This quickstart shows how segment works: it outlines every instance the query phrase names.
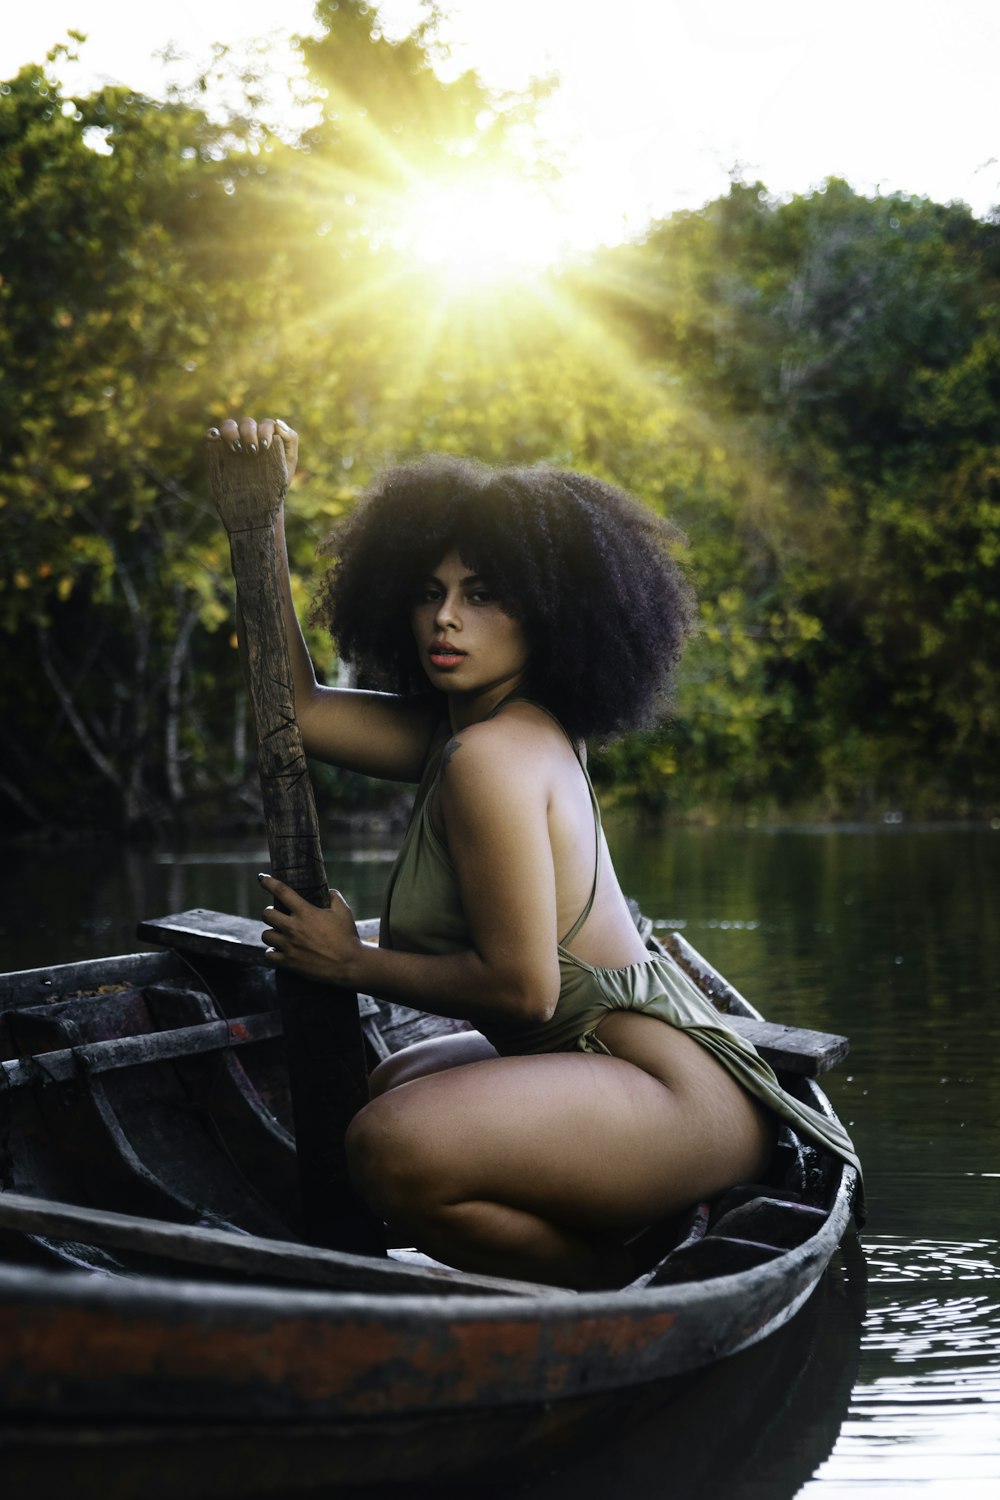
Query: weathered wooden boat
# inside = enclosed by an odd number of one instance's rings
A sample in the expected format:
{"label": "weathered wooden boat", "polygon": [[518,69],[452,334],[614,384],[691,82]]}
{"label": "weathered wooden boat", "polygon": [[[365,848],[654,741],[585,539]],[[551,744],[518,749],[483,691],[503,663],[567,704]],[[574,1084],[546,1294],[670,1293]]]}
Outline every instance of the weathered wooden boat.
{"label": "weathered wooden boat", "polygon": [[[0,1442],[41,1423],[49,1433],[68,1426],[221,1424],[254,1434],[338,1431],[341,1455],[381,1424],[432,1422],[528,1408],[641,1385],[698,1369],[757,1343],[786,1323],[807,1300],[851,1225],[857,1177],[852,1168],[783,1129],[768,1176],[697,1207],[684,1226],[653,1226],[645,1237],[646,1266],[632,1284],[599,1295],[463,1274],[398,1248],[385,1257],[339,1252],[304,1243],[289,1091],[274,973],[263,964],[258,923],[200,911],[143,923],[140,934],[168,950],[6,975],[0,982]],[[679,934],[668,934],[669,949],[779,1070],[787,1087],[828,1115],[833,1111],[813,1076],[845,1053],[845,1039],[767,1025]],[[442,1024],[397,1006],[361,1001],[366,1045],[373,1059]]]}
{"label": "weathered wooden boat", "polygon": [[[196,910],[140,924],[140,937],[165,949],[0,978],[0,1439],[5,1477],[36,1483],[73,1476],[74,1492],[129,1497],[283,1495],[333,1483],[452,1475],[487,1446],[502,1454],[546,1438],[554,1414],[696,1370],[765,1341],[803,1308],[852,1223],[857,1185],[854,1169],[783,1129],[766,1179],[695,1207],[685,1224],[652,1226],[633,1247],[640,1272],[629,1285],[598,1295],[462,1273],[400,1248],[386,1255],[384,1231],[352,1192],[342,1152],[343,1127],[363,1098],[366,1064],[446,1023],[323,988],[264,965],[259,923]],[[326,875],[279,617],[273,521],[287,477],[278,444],[258,464],[241,466],[216,453],[212,481],[238,579],[272,870],[306,898],[325,905]],[[670,937],[672,955],[808,1104],[833,1116],[814,1078],[847,1052],[844,1039],[767,1025],[679,935]]]}

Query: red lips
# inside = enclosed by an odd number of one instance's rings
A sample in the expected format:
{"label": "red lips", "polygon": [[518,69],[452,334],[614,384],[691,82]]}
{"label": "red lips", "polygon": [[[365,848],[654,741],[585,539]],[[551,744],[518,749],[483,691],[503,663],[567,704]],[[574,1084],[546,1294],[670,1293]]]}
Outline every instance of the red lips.
{"label": "red lips", "polygon": [[454,665],[468,653],[445,640],[439,640],[433,642],[428,649],[428,656],[435,665],[441,666]]}

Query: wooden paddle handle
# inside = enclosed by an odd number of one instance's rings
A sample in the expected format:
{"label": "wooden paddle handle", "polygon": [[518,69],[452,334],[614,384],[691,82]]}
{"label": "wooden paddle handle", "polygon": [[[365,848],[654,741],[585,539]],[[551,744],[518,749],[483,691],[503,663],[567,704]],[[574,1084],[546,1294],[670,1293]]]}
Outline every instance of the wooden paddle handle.
{"label": "wooden paddle handle", "polygon": [[241,611],[242,642],[257,736],[258,765],[273,874],[317,906],[328,905],[328,888],[313,794],[295,711],[294,689],[280,607],[277,553],[274,527],[289,480],[282,444],[278,441],[257,456],[235,454],[219,441],[209,446],[209,469],[214,502],[229,536],[231,559]]}
{"label": "wooden paddle handle", "polygon": [[209,476],[215,504],[226,531],[231,537],[234,532],[273,529],[288,487],[289,479],[283,446],[277,437],[270,447],[256,455],[234,454],[227,444],[220,441],[210,442],[208,446]]}
{"label": "wooden paddle handle", "polygon": [[[236,454],[218,441],[209,445],[209,470],[214,499],[228,536],[242,619],[243,648],[257,740],[258,765],[273,874],[316,906],[328,906],[329,894],[313,790],[295,712],[294,688],[281,610],[277,552],[274,528],[289,478],[280,441],[258,455]],[[349,1178],[343,1146],[347,1124],[368,1099],[367,1066],[356,996],[341,989],[316,984],[288,971],[279,970],[275,976],[283,1018],[306,1233],[317,1244],[358,1253],[384,1253],[384,1231],[355,1192]]]}

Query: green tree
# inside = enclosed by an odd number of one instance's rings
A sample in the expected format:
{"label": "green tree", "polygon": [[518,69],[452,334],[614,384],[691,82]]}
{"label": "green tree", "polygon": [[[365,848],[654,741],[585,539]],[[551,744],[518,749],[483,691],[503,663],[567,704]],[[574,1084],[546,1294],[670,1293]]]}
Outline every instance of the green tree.
{"label": "green tree", "polygon": [[413,438],[415,395],[456,377],[441,349],[432,380],[414,368],[411,387],[399,385],[400,351],[426,346],[425,319],[393,243],[393,188],[449,155],[496,154],[525,115],[525,101],[493,100],[473,77],[445,86],[431,69],[420,36],[392,47],[376,34],[371,10],[354,3],[323,7],[329,32],[306,46],[326,108],[322,122],[291,147],[263,128],[249,96],[244,114],[214,122],[198,106],[199,85],[165,103],[122,89],[104,89],[88,99],[64,99],[46,67],[28,67],[0,90],[0,297],[0,395],[8,420],[0,454],[6,544],[0,582],[0,615],[9,643],[0,672],[5,695],[19,710],[0,733],[0,790],[29,824],[64,817],[132,829],[170,820],[200,800],[235,817],[253,792],[242,721],[231,706],[243,699],[232,647],[231,587],[220,528],[205,497],[197,435],[207,419],[245,410],[284,410],[310,436],[291,528],[294,555],[313,567],[317,537],[356,494],[373,461]]}
{"label": "green tree", "polygon": [[[4,784],[24,813],[42,819],[52,807],[90,798],[90,816],[131,826],[156,818],[184,795],[184,761],[196,748],[179,724],[195,629],[214,631],[225,618],[218,538],[205,506],[185,485],[193,434],[203,422],[204,370],[210,361],[220,387],[240,388],[234,368],[249,368],[245,297],[210,282],[204,263],[204,222],[231,216],[230,234],[240,244],[242,204],[227,192],[224,172],[243,165],[245,143],[181,105],[160,105],[122,89],[107,89],[87,100],[64,100],[44,69],[27,68],[0,93],[0,251],[3,315],[0,333],[0,396],[8,419],[0,452],[5,539],[0,613],[9,641],[2,670],[6,694],[20,709],[4,730]],[[257,349],[267,357],[267,319]],[[227,369],[226,349],[240,355]]]}
{"label": "green tree", "polygon": [[996,725],[991,685],[997,652],[996,615],[986,574],[995,551],[997,225],[975,221],[966,209],[898,196],[866,199],[835,179],[811,194],[776,203],[760,184],[740,185],[698,214],[679,214],[612,259],[608,312],[630,320],[638,349],[709,414],[729,458],[730,480],[691,520],[708,637],[730,654],[711,694],[687,693],[684,721],[701,772],[712,763],[740,797],[824,797],[832,809],[904,802],[918,812],[988,805],[995,795]]}
{"label": "green tree", "polygon": [[[427,449],[586,468],[630,487],[688,531],[703,623],[684,668],[674,724],[595,756],[608,794],[675,810],[811,803],[834,811],[903,804],[925,811],[988,808],[997,793],[996,606],[999,226],[918,198],[863,198],[841,182],[782,203],[743,183],[699,213],[673,215],[636,244],[592,256],[587,266],[468,297],[434,284],[407,254],[406,212],[431,182],[470,187],[497,167],[544,174],[531,137],[537,91],[498,97],[471,74],[446,83],[435,72],[433,19],[397,44],[381,34],[375,7],[321,0],[322,36],[301,43],[319,113],[297,142],[281,141],[265,124],[253,67],[243,68],[244,106],[226,120],[207,117],[201,79],[163,103],[120,88],[67,100],[41,67],[0,86],[0,395],[8,421],[0,441],[2,689],[17,711],[0,726],[0,792],[23,825],[72,820],[134,829],[199,814],[235,821],[253,807],[225,543],[206,496],[197,434],[207,419],[250,410],[286,415],[306,438],[288,522],[296,588],[303,609],[322,534],[355,500],[375,465]],[[323,795],[349,803],[370,795],[357,781],[329,775]],[[311,642],[325,671],[337,666],[318,633]],[[215,67],[237,67],[221,47]]]}

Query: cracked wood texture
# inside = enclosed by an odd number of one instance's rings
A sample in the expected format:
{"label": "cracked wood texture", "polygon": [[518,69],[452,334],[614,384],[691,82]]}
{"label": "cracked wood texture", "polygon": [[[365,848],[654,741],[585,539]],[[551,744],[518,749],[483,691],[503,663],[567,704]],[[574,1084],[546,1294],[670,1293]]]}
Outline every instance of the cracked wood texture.
{"label": "cracked wood texture", "polygon": [[[289,481],[283,451],[278,440],[263,454],[233,453],[219,442],[208,444],[210,481],[217,510],[227,531],[242,620],[243,650],[257,739],[257,754],[272,873],[317,907],[328,905],[328,888],[313,791],[295,713],[294,691],[281,614],[274,526]],[[285,970],[276,972],[291,1089],[306,1235],[315,1244],[365,1254],[384,1253],[384,1231],[355,1192],[348,1175],[343,1142],[348,1122],[368,1098],[366,1057],[355,995],[335,987],[319,985]]]}

